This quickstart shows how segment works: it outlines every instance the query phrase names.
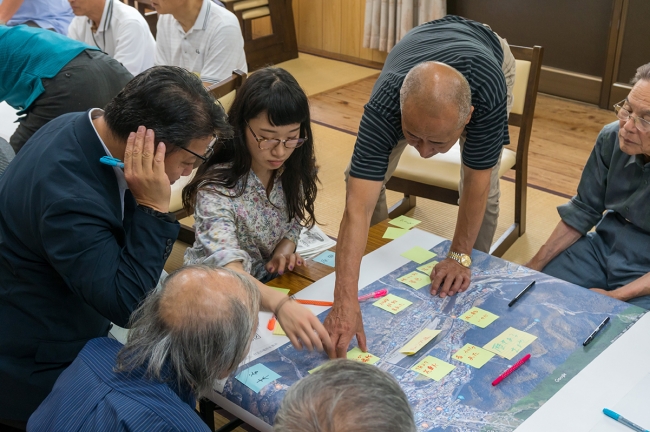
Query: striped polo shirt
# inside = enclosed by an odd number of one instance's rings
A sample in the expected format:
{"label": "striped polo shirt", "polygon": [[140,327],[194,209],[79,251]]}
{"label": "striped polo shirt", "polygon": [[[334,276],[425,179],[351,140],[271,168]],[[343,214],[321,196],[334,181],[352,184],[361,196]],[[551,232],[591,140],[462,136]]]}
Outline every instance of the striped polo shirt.
{"label": "striped polo shirt", "polygon": [[388,165],[389,155],[399,140],[403,139],[399,94],[405,76],[414,66],[427,61],[438,61],[453,67],[465,76],[470,86],[474,111],[470,121],[465,129],[466,137],[462,157],[464,165],[477,170],[490,169],[496,165],[499,159],[502,146],[509,144],[507,109],[507,89],[504,75],[502,71],[503,53],[498,37],[487,27],[480,23],[450,15],[441,19],[424,24],[413,29],[392,49],[385,62],[384,67],[374,87],[369,101],[365,106],[352,159],[350,175],[357,178],[383,182]]}

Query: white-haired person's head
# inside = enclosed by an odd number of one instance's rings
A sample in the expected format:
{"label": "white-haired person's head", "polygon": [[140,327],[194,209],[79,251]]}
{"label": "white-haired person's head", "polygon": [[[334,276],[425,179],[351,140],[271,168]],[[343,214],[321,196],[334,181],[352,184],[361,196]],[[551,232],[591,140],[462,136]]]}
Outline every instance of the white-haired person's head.
{"label": "white-haired person's head", "polygon": [[254,282],[247,276],[225,268],[218,268],[205,265],[190,265],[175,271],[166,278],[161,289],[150,294],[133,314],[127,343],[118,355],[117,371],[128,372],[144,365],[149,377],[164,382],[172,380],[177,382],[179,388],[191,390],[196,396],[211,390],[215,380],[226,377],[234,371],[247,354],[257,327],[260,301],[260,294]]}
{"label": "white-haired person's head", "polygon": [[395,379],[388,373],[374,366],[346,359],[330,361],[317,371],[301,380],[289,389],[274,420],[274,432],[416,432],[413,414],[406,396]]}

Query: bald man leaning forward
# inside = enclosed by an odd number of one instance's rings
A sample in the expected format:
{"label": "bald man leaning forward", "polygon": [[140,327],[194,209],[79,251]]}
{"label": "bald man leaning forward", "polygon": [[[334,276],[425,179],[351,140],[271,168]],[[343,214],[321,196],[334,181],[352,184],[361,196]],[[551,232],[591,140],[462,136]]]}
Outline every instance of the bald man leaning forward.
{"label": "bald man leaning forward", "polygon": [[346,205],[338,237],[334,305],[324,323],[336,347],[337,357],[344,357],[351,339],[356,335],[360,348],[366,351],[366,342],[357,295],[360,263],[366,243],[369,226],[388,217],[384,185],[391,176],[407,144],[414,146],[423,158],[446,152],[460,139],[462,160],[459,209],[456,228],[448,257],[435,267],[431,275],[431,294],[443,297],[465,291],[470,284],[471,248],[488,252],[497,226],[499,194],[498,169],[503,146],[509,144],[508,113],[511,105],[515,71],[515,61],[506,42],[485,25],[456,16],[449,16],[414,28],[391,51],[364,110],[352,159],[346,172],[347,188]]}

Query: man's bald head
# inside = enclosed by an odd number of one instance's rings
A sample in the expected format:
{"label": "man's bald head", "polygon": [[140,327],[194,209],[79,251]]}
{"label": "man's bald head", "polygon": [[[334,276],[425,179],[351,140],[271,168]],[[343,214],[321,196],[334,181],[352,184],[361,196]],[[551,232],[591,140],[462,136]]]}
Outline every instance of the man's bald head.
{"label": "man's bald head", "polygon": [[439,117],[448,115],[452,112],[457,115],[457,122],[456,127],[461,127],[466,121],[471,111],[471,90],[468,82],[464,76],[453,67],[439,62],[423,62],[411,69],[404,79],[400,92],[400,105],[403,112],[407,105],[412,109],[423,111],[432,117]]}
{"label": "man's bald head", "polygon": [[127,343],[118,356],[118,370],[129,371],[145,365],[149,374],[159,380],[175,379],[181,387],[189,387],[197,394],[210,390],[215,380],[226,376],[234,370],[247,354],[258,323],[260,293],[250,277],[225,268],[215,268],[203,264],[184,267],[169,275],[162,284],[162,289],[150,294],[132,316],[132,324]]}

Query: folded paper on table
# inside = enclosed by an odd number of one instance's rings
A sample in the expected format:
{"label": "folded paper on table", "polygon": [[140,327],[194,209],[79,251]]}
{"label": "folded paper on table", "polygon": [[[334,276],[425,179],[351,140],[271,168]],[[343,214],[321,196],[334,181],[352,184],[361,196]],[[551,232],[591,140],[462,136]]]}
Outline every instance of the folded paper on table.
{"label": "folded paper on table", "polygon": [[435,338],[441,331],[439,330],[428,329],[424,329],[409,341],[405,346],[400,349],[400,352],[408,355],[412,355],[416,353],[421,349],[429,342]]}

